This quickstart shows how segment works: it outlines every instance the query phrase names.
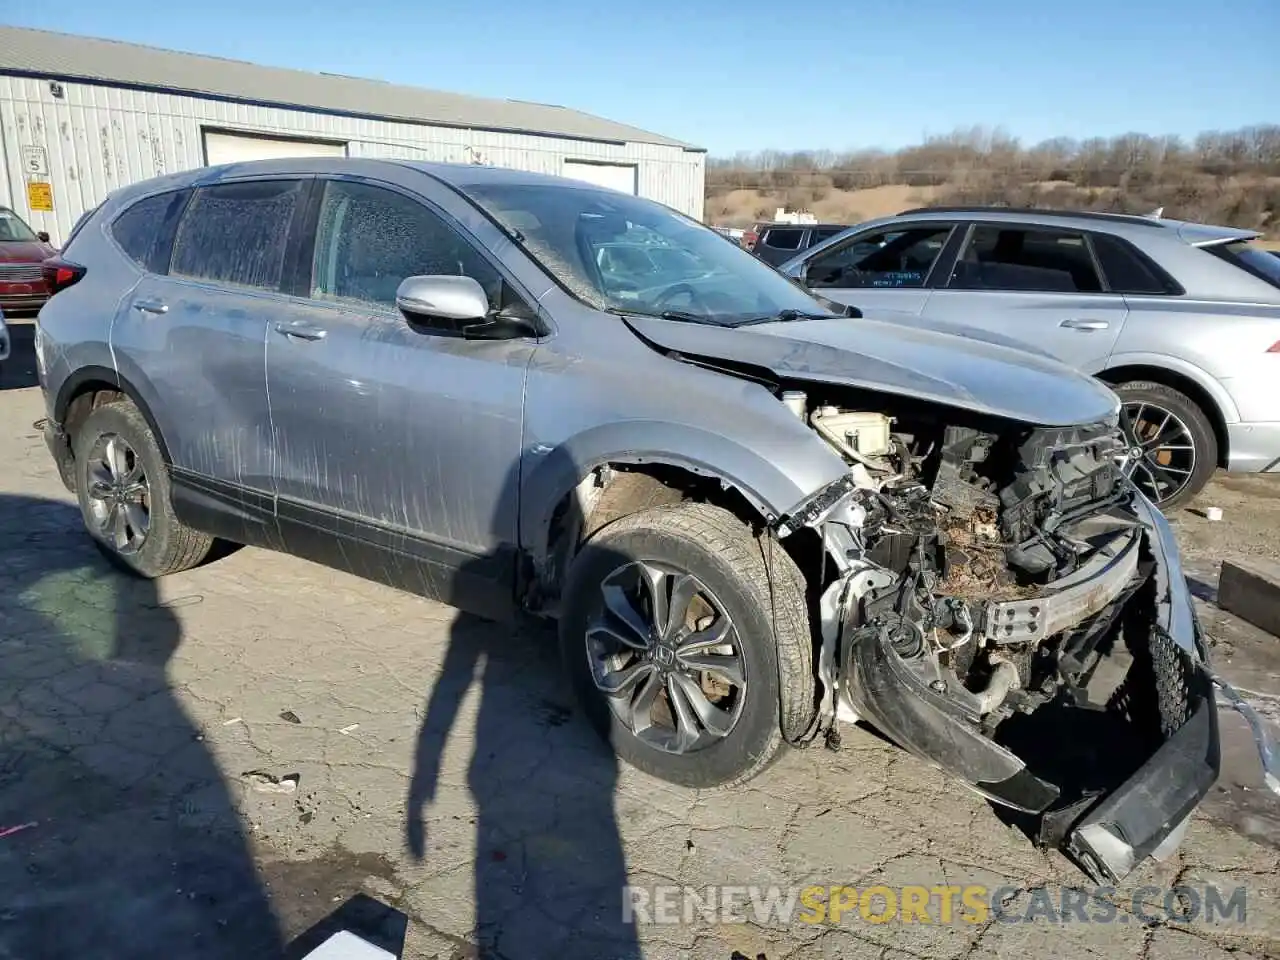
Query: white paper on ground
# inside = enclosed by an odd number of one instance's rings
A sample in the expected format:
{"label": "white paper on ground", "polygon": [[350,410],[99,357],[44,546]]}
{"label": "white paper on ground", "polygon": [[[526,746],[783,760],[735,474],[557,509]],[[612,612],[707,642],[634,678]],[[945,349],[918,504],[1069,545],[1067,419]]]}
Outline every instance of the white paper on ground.
{"label": "white paper on ground", "polygon": [[399,960],[393,954],[370,943],[345,930],[336,933],[313,951],[305,955],[304,960]]}

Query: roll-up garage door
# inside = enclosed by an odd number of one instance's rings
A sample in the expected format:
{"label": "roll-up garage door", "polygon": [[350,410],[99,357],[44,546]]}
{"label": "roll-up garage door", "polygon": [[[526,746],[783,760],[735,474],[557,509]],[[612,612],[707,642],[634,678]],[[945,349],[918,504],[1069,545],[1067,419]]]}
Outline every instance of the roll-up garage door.
{"label": "roll-up garage door", "polygon": [[613,164],[566,160],[563,167],[564,176],[633,195],[637,194],[637,169],[635,165]]}
{"label": "roll-up garage door", "polygon": [[329,142],[241,135],[222,132],[204,131],[204,142],[206,161],[210,165],[268,159],[303,157],[345,157],[347,153],[346,144]]}

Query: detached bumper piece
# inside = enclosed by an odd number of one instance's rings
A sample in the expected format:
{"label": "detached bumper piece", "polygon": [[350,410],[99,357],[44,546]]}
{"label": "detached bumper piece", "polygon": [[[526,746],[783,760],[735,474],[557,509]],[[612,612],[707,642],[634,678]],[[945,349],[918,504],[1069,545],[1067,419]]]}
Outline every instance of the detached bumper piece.
{"label": "detached bumper piece", "polygon": [[1178,846],[1193,810],[1212,787],[1220,772],[1220,746],[1217,713],[1212,681],[1206,669],[1195,674],[1191,716],[1135,774],[1093,808],[1072,828],[1064,847],[1097,884],[1119,882],[1147,857],[1163,859]]}

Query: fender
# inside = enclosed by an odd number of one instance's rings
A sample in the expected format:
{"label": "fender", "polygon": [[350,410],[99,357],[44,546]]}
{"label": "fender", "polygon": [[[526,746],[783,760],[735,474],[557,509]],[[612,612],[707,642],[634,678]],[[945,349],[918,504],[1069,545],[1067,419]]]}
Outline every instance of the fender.
{"label": "fender", "polygon": [[1101,376],[1113,369],[1131,366],[1145,366],[1165,369],[1183,376],[1197,384],[1210,398],[1218,408],[1224,423],[1229,424],[1240,422],[1239,412],[1235,402],[1217,379],[1198,366],[1180,358],[1162,354],[1138,352],[1113,353],[1104,366],[1097,370],[1087,371],[1096,376]]}
{"label": "fender", "polygon": [[802,470],[787,472],[756,450],[708,430],[680,423],[633,420],[601,425],[576,434],[554,448],[536,442],[525,451],[520,488],[520,543],[540,569],[547,556],[552,517],[556,507],[593,470],[606,463],[655,464],[678,467],[698,475],[713,478],[738,491],[756,508],[765,522],[772,523],[815,491],[846,474],[846,464],[815,435],[801,440],[813,443]]}
{"label": "fender", "polygon": [[54,414],[57,424],[64,427],[68,408],[72,400],[86,384],[97,382],[106,384],[129,397],[142,414],[154,437],[166,465],[171,465],[170,455],[162,432],[158,426],[149,404],[143,398],[143,394],[130,379],[109,368],[96,365],[89,365],[78,369],[65,379],[59,390],[54,407]]}

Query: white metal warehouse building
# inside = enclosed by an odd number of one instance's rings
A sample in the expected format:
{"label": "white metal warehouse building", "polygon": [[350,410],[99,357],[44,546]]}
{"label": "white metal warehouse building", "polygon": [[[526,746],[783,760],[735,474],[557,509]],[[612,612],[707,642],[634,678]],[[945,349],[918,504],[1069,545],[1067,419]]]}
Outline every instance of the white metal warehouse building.
{"label": "white metal warehouse building", "polygon": [[0,26],[0,206],[9,206],[59,244],[83,212],[94,207],[112,190],[141,179],[210,164],[283,156],[342,156],[481,163],[574,177],[651,198],[699,219],[703,214],[705,151],[689,144],[563,107],[513,100],[493,100],[346,77],[281,69],[106,40]]}

